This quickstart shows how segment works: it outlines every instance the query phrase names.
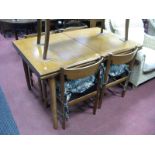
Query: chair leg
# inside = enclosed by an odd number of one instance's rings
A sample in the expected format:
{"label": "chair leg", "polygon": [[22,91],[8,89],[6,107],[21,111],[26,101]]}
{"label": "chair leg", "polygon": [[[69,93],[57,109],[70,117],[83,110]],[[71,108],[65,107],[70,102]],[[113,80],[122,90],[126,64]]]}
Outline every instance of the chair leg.
{"label": "chair leg", "polygon": [[93,107],[93,113],[95,116],[97,108],[98,107],[99,99],[99,95],[97,95],[96,98],[96,100]]}
{"label": "chair leg", "polygon": [[124,97],[126,93],[127,88],[128,86],[129,80],[127,79],[124,85],[124,86],[121,96]]}
{"label": "chair leg", "polygon": [[62,123],[62,129],[65,129],[66,127],[66,123],[65,112],[64,103],[62,101],[61,106],[61,111],[62,121],[61,119]]}
{"label": "chair leg", "polygon": [[64,118],[62,121],[62,129],[66,129],[66,122]]}
{"label": "chair leg", "polygon": [[32,70],[29,68],[28,68],[30,80],[31,86],[34,86],[33,79],[32,75],[33,76],[32,74]]}
{"label": "chair leg", "polygon": [[98,108],[101,109],[102,103],[102,99],[104,95],[105,91],[105,88],[102,88],[100,92],[99,99],[99,101]]}
{"label": "chair leg", "polygon": [[122,95],[120,96],[124,97],[126,92],[124,89],[122,92]]}
{"label": "chair leg", "polygon": [[64,111],[64,107],[63,106],[62,119],[62,129],[65,129],[66,127],[66,120]]}

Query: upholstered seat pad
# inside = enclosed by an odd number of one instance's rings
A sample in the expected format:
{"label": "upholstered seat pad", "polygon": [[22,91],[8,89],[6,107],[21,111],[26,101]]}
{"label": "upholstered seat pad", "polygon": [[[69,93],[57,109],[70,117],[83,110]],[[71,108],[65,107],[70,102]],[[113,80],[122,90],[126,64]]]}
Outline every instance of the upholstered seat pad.
{"label": "upholstered seat pad", "polygon": [[[76,93],[78,94],[83,93],[90,88],[95,85],[95,75],[92,75],[90,76],[76,80],[72,80],[65,82],[65,96],[67,101],[69,101],[71,97],[71,95]],[[59,97],[60,95],[60,82],[57,82],[57,87]]]}
{"label": "upholstered seat pad", "polygon": [[92,86],[93,86],[95,81],[95,77],[96,76],[92,75],[81,79],[68,81],[69,82],[65,82],[65,87],[67,90],[68,91],[74,93],[82,93]]}
{"label": "upholstered seat pad", "polygon": [[128,72],[128,65],[124,64],[120,64],[122,65],[111,65],[110,70],[110,71],[109,75],[113,77],[119,76],[123,74],[124,72],[125,74],[127,70]]}
{"label": "upholstered seat pad", "polygon": [[139,52],[142,52],[144,54],[145,58],[145,60],[143,68],[143,72],[145,73],[149,72],[153,70],[155,70],[155,50],[153,50],[149,48],[143,47],[143,49]]}

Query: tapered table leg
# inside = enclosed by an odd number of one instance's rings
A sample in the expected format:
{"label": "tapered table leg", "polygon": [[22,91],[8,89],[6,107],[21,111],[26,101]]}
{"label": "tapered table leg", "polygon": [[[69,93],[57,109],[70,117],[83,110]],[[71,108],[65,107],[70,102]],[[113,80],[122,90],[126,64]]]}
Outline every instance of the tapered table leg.
{"label": "tapered table leg", "polygon": [[23,66],[25,74],[27,85],[29,90],[31,90],[31,86],[29,74],[28,68],[27,64],[23,61]]}
{"label": "tapered table leg", "polygon": [[90,27],[96,27],[96,20],[95,19],[91,19],[90,22]]}
{"label": "tapered table leg", "polygon": [[51,108],[53,119],[53,125],[54,129],[57,129],[58,127],[58,122],[57,113],[57,109],[56,94],[56,86],[55,79],[53,78],[51,79],[49,79],[50,94],[51,96],[51,101],[50,105],[51,103]]}
{"label": "tapered table leg", "polygon": [[101,33],[103,33],[103,29],[105,29],[105,19],[102,19],[101,24]]}

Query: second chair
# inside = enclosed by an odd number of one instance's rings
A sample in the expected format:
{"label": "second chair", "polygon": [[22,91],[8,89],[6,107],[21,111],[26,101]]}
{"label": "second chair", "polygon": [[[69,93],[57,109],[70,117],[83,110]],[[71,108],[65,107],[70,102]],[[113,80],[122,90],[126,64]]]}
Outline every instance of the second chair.
{"label": "second chair", "polygon": [[[58,88],[59,88],[61,108],[62,118],[62,128],[65,129],[66,125],[66,120],[68,113],[68,108],[92,97],[95,97],[95,102],[93,108],[93,114],[95,114],[98,105],[100,93],[100,70],[100,66],[103,61],[103,57],[99,59],[89,63],[87,63],[70,68],[61,68],[60,75],[60,79]],[[78,97],[76,96],[78,93]]]}
{"label": "second chair", "polygon": [[[107,59],[105,75],[104,76],[104,84],[102,88],[102,94],[105,94],[105,90],[120,84],[123,86],[123,91],[122,89],[121,96],[123,97],[125,96],[125,92],[126,92],[129,81],[130,76],[135,60],[136,55],[138,50],[138,48],[131,48],[133,49],[126,50],[116,54],[110,54]],[[102,99],[101,97],[100,99],[99,108],[101,107]],[[110,90],[112,92],[115,94],[116,93]],[[124,83],[124,84],[121,83],[125,82]]]}

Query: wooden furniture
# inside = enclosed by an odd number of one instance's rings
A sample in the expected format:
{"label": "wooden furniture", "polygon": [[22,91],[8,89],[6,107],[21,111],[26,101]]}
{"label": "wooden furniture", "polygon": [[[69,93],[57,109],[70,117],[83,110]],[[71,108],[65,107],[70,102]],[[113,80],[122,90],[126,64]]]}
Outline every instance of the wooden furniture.
{"label": "wooden furniture", "polygon": [[[43,59],[46,59],[47,55],[48,45],[49,45],[50,29],[50,21],[51,20],[47,19],[45,20],[45,35],[44,48]],[[37,43],[40,44],[41,35],[44,34],[43,32],[42,34],[42,21],[43,20],[39,19],[37,21]],[[77,30],[85,28],[87,28],[87,26],[78,26],[76,27],[68,27],[56,30],[55,32],[63,32]]]}
{"label": "wooden furniture", "polygon": [[[70,68],[61,68],[60,73],[60,80],[61,90],[60,94],[62,111],[62,128],[65,129],[66,123],[65,110],[65,106],[64,106],[67,102],[67,106],[70,106],[68,107],[78,104],[80,104],[78,103],[88,99],[92,97],[95,97],[95,101],[93,109],[93,114],[96,114],[96,110],[98,105],[100,93],[100,68],[99,68],[102,62],[103,62],[103,58],[99,58],[101,59],[95,60],[91,63],[87,64],[85,64],[78,66]],[[82,94],[77,98],[70,99],[68,102],[66,97],[65,99],[65,81],[72,80],[72,81],[75,80],[81,79],[93,75],[97,78],[97,82],[94,87],[93,85],[93,90],[90,91],[85,94]]]}
{"label": "wooden furniture", "polygon": [[[102,93],[100,94],[104,94],[105,90],[109,88],[113,87],[119,84],[122,84],[123,88],[121,95],[123,98],[125,95],[125,94],[129,81],[131,73],[135,60],[136,55],[138,50],[138,48],[133,48],[133,49],[121,51],[119,54],[109,54],[106,66],[106,69],[104,77],[104,85],[102,89]],[[120,69],[123,70],[118,73],[117,72],[113,74],[111,68],[114,67],[117,69]],[[101,101],[100,99],[100,103],[99,107],[101,107]],[[124,84],[121,83],[125,82],[124,83]],[[126,67],[125,65],[126,63]],[[124,66],[121,66],[122,65]]]}
{"label": "wooden furniture", "polygon": [[[47,99],[46,83],[46,80],[41,80],[39,77],[38,79],[38,85],[40,93],[41,100],[43,101],[46,107],[48,106]],[[30,79],[29,82],[30,80],[30,84],[29,84],[32,88],[34,86],[33,71],[29,66],[28,69],[28,77],[29,75],[28,79]],[[25,35],[24,38],[27,39],[25,38],[30,38],[37,37],[38,34],[36,33],[37,34],[33,34]],[[40,35],[40,37],[46,34],[44,33],[46,32],[42,32]],[[50,31],[50,34],[52,34],[58,31]]]}
{"label": "wooden furniture", "polygon": [[69,37],[88,47],[97,53],[102,56],[106,56],[110,53],[116,53],[121,51],[119,50],[123,50],[136,47],[137,46],[141,47],[141,44],[137,44],[136,42],[130,40],[128,41],[123,41],[118,38],[115,34],[107,32],[108,31],[104,30],[104,34],[100,33],[102,29],[94,27],[96,28],[92,28],[80,30],[67,32],[62,33]]}
{"label": "wooden furniture", "polygon": [[[47,19],[45,21],[45,37],[44,48],[43,59],[46,59],[47,55],[48,45],[49,45],[50,27],[50,21],[51,20]],[[90,27],[96,27],[96,23],[97,21],[101,21],[101,33],[103,33],[103,29],[105,28],[105,19],[91,19],[90,22]],[[41,33],[42,29],[41,31],[42,25],[42,20],[40,19],[37,20],[38,26],[37,26],[38,28],[37,43],[40,44]],[[125,26],[125,41],[129,40],[128,39],[129,22],[129,19],[126,19]],[[69,31],[74,29],[74,30],[83,28],[81,27],[73,28],[72,26],[72,28],[68,28],[61,30],[64,31]]]}
{"label": "wooden furniture", "polygon": [[107,33],[101,34],[100,32],[100,28],[89,28],[85,29],[67,32],[62,33],[58,33],[50,35],[49,42],[49,46],[47,52],[47,59],[45,60],[42,59],[44,50],[44,44],[45,36],[41,36],[41,41],[40,39],[41,44],[37,44],[37,37],[35,37],[13,41],[13,44],[17,50],[21,57],[23,61],[25,72],[28,88],[31,89],[30,80],[28,74],[28,66],[36,75],[36,76],[42,80],[47,79],[49,84],[51,95],[51,107],[53,118],[53,124],[54,128],[58,128],[57,115],[56,90],[55,85],[55,77],[59,72],[61,67],[68,67],[75,66],[82,63],[91,61],[100,57],[101,56],[108,56],[109,52],[113,53],[117,53],[117,51],[135,47],[137,43],[130,41],[122,42],[118,37],[111,33]]}

